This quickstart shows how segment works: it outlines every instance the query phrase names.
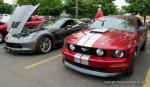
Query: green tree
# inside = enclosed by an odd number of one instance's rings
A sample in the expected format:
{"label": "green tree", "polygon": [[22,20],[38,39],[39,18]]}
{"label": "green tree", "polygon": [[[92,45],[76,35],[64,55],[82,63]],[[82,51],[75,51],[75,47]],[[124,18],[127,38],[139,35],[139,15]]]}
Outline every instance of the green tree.
{"label": "green tree", "polygon": [[114,6],[116,5],[112,2],[116,0],[97,0],[97,3],[102,6],[102,10],[103,10],[105,15],[113,15],[117,14],[117,6]]}
{"label": "green tree", "polygon": [[17,0],[17,4],[22,5],[30,4],[35,5],[39,3],[40,3],[40,5],[38,9],[37,14],[42,15],[50,15],[55,16],[59,14],[60,14],[60,12],[62,9],[62,4],[61,0]]}
{"label": "green tree", "polygon": [[[99,5],[103,6],[102,7],[102,9],[105,15],[110,15],[117,14],[117,8],[113,2],[115,0],[78,0],[79,2],[79,16],[82,17],[88,17],[93,18],[95,15],[97,11]],[[75,0],[66,0],[64,6],[64,10],[65,8],[68,12],[69,13],[74,16],[75,14]]]}
{"label": "green tree", "polygon": [[46,15],[58,16],[61,12],[62,8],[62,4],[61,0],[41,0],[40,3],[41,4],[38,11],[39,12],[37,13],[43,15],[41,14]]}
{"label": "green tree", "polygon": [[126,1],[129,5],[124,7],[124,10],[125,8],[126,12],[133,13],[136,15],[136,14],[140,14],[140,15],[144,16],[144,22],[146,19],[146,15],[150,15],[150,0],[126,0]]}
{"label": "green tree", "polygon": [[10,14],[13,8],[13,6],[9,4],[1,2],[0,3],[0,14]]}
{"label": "green tree", "polygon": [[17,0],[17,4],[22,5],[26,5],[30,4],[35,5],[41,2],[39,1],[41,0]]}
{"label": "green tree", "polygon": [[[60,15],[60,13],[65,9],[73,18],[75,15],[75,9],[76,5],[75,0],[17,0],[17,4],[21,5],[26,4],[32,4],[34,5],[40,3],[40,5],[37,13],[41,15],[49,15],[56,16]],[[102,5],[102,9],[105,15],[115,14],[117,13],[117,9],[113,2],[115,0],[78,0],[79,2],[79,16],[82,17],[88,17],[93,18],[95,15],[97,11],[98,7],[98,5]],[[62,1],[66,2],[63,5]]]}

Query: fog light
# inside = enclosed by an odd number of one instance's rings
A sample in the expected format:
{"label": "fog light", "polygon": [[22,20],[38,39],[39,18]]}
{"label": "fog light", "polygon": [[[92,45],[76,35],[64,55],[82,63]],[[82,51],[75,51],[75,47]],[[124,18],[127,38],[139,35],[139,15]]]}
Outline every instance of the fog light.
{"label": "fog light", "polygon": [[98,56],[103,56],[104,54],[104,50],[100,49],[97,49],[96,52]]}

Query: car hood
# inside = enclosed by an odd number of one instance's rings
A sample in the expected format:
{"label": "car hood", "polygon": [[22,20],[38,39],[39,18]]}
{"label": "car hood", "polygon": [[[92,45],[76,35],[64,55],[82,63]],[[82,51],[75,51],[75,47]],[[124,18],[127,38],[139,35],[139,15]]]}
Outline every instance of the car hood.
{"label": "car hood", "polygon": [[132,46],[131,45],[131,44],[134,38],[135,38],[135,34],[130,32],[120,30],[116,30],[112,29],[114,30],[103,29],[99,31],[100,30],[93,30],[89,29],[91,30],[85,30],[71,35],[64,40],[65,42],[74,44],[87,47],[99,48],[104,49],[119,49],[121,50],[126,49]]}
{"label": "car hood", "polygon": [[39,5],[39,4],[35,6],[31,5],[29,5],[17,6],[12,15],[10,21],[9,20],[7,31],[10,32],[8,33],[12,35],[16,35],[20,33],[21,33],[22,30],[25,24],[29,18]]}

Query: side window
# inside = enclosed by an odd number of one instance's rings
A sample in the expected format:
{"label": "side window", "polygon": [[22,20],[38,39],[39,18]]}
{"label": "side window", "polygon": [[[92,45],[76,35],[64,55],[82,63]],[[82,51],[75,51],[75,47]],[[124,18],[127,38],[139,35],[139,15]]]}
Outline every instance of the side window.
{"label": "side window", "polygon": [[64,28],[68,26],[66,25],[72,25],[72,20],[67,20],[62,26],[61,28]]}
{"label": "side window", "polygon": [[140,19],[138,19],[137,22],[138,28],[142,27],[143,25]]}
{"label": "side window", "polygon": [[74,25],[78,24],[77,21],[73,20],[72,21],[72,25]]}

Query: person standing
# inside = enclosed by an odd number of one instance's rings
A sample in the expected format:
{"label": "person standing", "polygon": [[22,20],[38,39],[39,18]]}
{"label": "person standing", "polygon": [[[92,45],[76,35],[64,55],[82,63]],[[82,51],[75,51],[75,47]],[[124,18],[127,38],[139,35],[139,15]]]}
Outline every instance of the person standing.
{"label": "person standing", "polygon": [[104,16],[103,11],[102,12],[101,8],[99,8],[96,14],[95,19],[96,20],[100,19],[99,18]]}
{"label": "person standing", "polygon": [[69,18],[69,16],[66,12],[65,10],[60,14],[60,18]]}

